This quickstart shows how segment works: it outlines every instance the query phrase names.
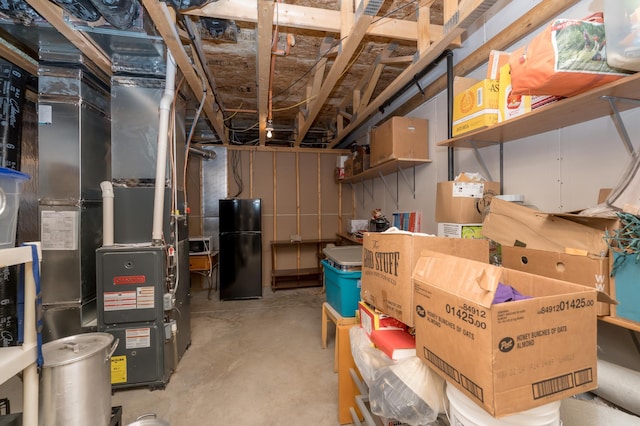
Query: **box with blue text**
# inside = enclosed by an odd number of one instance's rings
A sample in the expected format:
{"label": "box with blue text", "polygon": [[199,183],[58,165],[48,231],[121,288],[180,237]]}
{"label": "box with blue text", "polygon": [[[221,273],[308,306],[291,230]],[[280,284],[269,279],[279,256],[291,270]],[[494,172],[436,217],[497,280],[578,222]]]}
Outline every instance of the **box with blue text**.
{"label": "box with blue text", "polygon": [[494,417],[502,417],[561,400],[597,388],[597,290],[590,287],[435,252],[422,252],[413,272],[416,343],[417,355],[442,377]]}

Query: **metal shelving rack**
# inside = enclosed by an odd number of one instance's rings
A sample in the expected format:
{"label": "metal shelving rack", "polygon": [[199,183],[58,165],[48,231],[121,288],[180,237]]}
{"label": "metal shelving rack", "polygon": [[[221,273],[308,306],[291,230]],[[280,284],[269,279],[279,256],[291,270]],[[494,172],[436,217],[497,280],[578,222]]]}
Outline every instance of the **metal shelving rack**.
{"label": "metal shelving rack", "polygon": [[23,426],[38,426],[38,416],[39,378],[36,364],[37,360],[36,306],[36,286],[32,268],[34,260],[32,256],[32,249],[29,245],[36,245],[39,259],[41,258],[41,252],[40,243],[35,242],[23,247],[0,249],[0,267],[25,264],[25,272],[24,281],[25,285],[24,322],[24,337],[22,346],[0,348],[0,385],[22,371],[23,373]]}

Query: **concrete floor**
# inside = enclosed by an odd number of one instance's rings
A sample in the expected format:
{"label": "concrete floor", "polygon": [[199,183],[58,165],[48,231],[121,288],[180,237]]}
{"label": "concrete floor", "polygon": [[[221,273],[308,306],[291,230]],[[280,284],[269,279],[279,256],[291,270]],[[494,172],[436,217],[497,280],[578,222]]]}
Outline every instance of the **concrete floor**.
{"label": "concrete floor", "polygon": [[[215,293],[209,301],[206,290],[194,289],[192,294],[191,343],[164,390],[150,390],[146,388],[119,390],[112,395],[112,405],[123,407],[123,426],[133,422],[141,415],[151,413],[175,426],[212,425],[249,426],[292,425],[337,426],[337,374],[333,372],[334,339],[335,335],[334,327],[328,326],[328,348],[321,350],[321,306],[326,298],[320,287],[274,291],[265,288],[263,299],[219,302]],[[562,402],[561,414],[563,426],[599,426],[603,425],[628,426],[640,424],[639,418],[593,402],[571,398]],[[12,412],[22,412],[21,381],[16,377],[0,386],[0,398],[10,398]]]}
{"label": "concrete floor", "polygon": [[112,397],[113,406],[123,406],[123,420],[126,425],[145,413],[155,413],[157,417],[169,421],[172,426],[211,425],[337,425],[337,375],[333,371],[334,327],[329,327],[329,348],[321,350],[321,306],[325,299],[321,288],[282,290],[275,293],[265,288],[263,298],[258,300],[230,301],[219,302],[215,293],[209,302],[206,291],[194,290],[192,298],[192,343],[185,353],[165,390],[150,391],[146,389],[118,390]]}

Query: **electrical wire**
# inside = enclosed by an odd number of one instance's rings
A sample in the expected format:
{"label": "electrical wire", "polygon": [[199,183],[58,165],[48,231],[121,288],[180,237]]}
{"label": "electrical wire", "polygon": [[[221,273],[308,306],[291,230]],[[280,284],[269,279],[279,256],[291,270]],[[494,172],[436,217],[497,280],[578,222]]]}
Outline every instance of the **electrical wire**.
{"label": "electrical wire", "polygon": [[244,184],[242,178],[242,163],[241,161],[240,152],[236,150],[231,152],[231,156],[232,174],[238,188],[238,190],[236,194],[231,197],[233,198],[238,197],[244,190]]}

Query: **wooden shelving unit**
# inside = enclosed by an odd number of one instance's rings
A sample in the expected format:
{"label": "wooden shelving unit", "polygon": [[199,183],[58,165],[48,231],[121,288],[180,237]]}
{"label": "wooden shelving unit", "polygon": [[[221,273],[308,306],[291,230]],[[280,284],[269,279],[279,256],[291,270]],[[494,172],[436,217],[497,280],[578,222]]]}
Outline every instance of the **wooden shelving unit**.
{"label": "wooden shelving unit", "polygon": [[[608,98],[617,98],[617,110],[622,111],[640,106],[636,100],[640,100],[640,72],[578,95],[547,105],[526,114],[495,125],[440,142],[436,145],[441,146],[471,148],[481,148],[519,139],[610,115],[612,111]],[[624,102],[625,98],[634,102]]]}
{"label": "wooden shelving unit", "polygon": [[432,162],[430,159],[422,160],[401,158],[399,159],[393,159],[384,163],[375,166],[368,169],[363,172],[351,177],[344,178],[343,182],[348,183],[354,183],[373,178],[390,174],[401,170]]}
{"label": "wooden shelving unit", "polygon": [[[272,262],[271,275],[271,286],[272,290],[306,287],[322,286],[322,268],[319,261],[323,258],[322,251],[323,247],[330,243],[334,244],[338,241],[335,239],[309,239],[299,241],[281,240],[271,241],[271,258]],[[304,246],[315,246],[316,250],[317,266],[315,267],[284,269],[278,269],[277,264],[277,255],[278,249],[293,249],[298,250]]]}

